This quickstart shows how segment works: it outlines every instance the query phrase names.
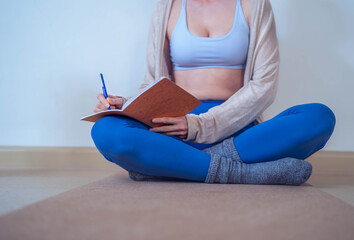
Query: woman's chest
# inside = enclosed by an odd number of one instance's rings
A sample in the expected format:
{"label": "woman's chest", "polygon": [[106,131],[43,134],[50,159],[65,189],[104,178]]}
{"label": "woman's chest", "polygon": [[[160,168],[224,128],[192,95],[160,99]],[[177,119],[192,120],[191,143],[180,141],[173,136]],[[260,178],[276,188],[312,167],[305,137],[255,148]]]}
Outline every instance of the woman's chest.
{"label": "woman's chest", "polygon": [[[243,14],[249,28],[249,0],[243,0],[239,1],[235,0],[230,0],[214,1],[213,3],[203,4],[199,1],[175,0],[172,4],[170,11],[167,27],[166,36],[169,42],[178,21],[182,21],[185,23],[186,31],[195,36],[198,37],[210,38],[224,36],[231,30],[234,24],[237,10],[237,7],[242,8]],[[186,1],[184,8],[183,5],[183,1]],[[240,2],[240,6],[236,5]]]}

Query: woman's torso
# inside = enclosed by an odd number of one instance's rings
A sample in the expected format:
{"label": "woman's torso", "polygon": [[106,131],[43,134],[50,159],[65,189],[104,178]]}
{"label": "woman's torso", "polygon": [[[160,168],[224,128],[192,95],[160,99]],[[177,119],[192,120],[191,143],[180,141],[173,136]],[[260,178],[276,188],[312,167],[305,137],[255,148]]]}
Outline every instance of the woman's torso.
{"label": "woman's torso", "polygon": [[[216,68],[198,68],[200,69],[177,70],[173,70],[173,76],[175,83],[200,100],[226,100],[243,86],[244,69]],[[234,21],[236,0],[211,1],[209,4],[202,0],[187,0],[185,5],[186,9],[188,30],[193,35],[199,37],[217,37],[224,36],[229,33]],[[168,46],[173,32],[180,15],[182,7],[182,0],[173,1],[167,28],[167,32]],[[243,13],[249,28],[249,7],[248,0],[242,0],[241,3]]]}

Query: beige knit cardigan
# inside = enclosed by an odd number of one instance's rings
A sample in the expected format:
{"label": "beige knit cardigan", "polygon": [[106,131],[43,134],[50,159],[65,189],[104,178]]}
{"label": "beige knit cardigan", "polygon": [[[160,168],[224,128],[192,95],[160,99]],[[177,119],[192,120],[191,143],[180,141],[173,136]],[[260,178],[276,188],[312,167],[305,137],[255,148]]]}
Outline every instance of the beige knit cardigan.
{"label": "beige knit cardigan", "polygon": [[[280,60],[279,55],[278,39],[276,33],[276,27],[271,4],[269,0],[250,0],[250,40],[247,60],[245,70],[243,87],[237,91],[223,103],[211,108],[206,112],[198,115],[194,114],[189,114],[185,115],[188,123],[188,135],[183,141],[191,141],[196,143],[205,144],[215,143],[228,137],[256,119],[257,124],[263,121],[263,113],[273,102],[275,98],[277,90]],[[126,101],[148,85],[162,76],[166,76],[173,82],[172,67],[170,56],[169,45],[165,44],[167,37],[166,33],[168,20],[173,0],[160,0],[155,4],[150,23],[146,55],[146,68],[144,78],[136,93],[124,99]]]}

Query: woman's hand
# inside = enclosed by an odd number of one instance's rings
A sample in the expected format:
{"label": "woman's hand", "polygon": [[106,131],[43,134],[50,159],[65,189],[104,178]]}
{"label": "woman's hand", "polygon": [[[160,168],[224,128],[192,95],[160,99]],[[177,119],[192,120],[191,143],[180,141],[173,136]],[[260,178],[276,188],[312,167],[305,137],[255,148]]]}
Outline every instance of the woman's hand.
{"label": "woman's hand", "polygon": [[111,95],[108,94],[108,98],[106,100],[102,93],[101,93],[97,95],[97,98],[99,101],[93,111],[96,113],[99,112],[103,111],[108,109],[108,107],[111,107],[111,109],[121,109],[124,103],[124,102],[123,98],[119,96],[115,96]]}
{"label": "woman's hand", "polygon": [[148,130],[155,132],[161,133],[166,135],[169,136],[176,136],[181,138],[184,139],[187,137],[188,131],[188,127],[187,120],[185,116],[181,116],[183,117],[164,117],[151,119],[153,123],[162,123],[167,125],[156,127],[151,128]]}

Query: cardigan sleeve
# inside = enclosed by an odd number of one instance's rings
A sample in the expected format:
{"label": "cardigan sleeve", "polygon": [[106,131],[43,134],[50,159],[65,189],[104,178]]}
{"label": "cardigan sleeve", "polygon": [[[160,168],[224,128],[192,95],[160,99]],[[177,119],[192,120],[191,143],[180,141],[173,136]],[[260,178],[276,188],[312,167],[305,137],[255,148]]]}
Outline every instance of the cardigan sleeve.
{"label": "cardigan sleeve", "polygon": [[245,85],[231,96],[231,97],[221,104],[210,109],[206,112],[198,115],[194,114],[187,114],[186,117],[188,125],[188,135],[183,141],[189,141],[202,144],[208,144],[217,142],[230,136],[257,118],[267,108],[272,104],[276,96],[279,68],[279,53],[278,40],[276,34],[276,27],[272,9],[269,0],[264,0],[256,11],[260,11],[251,26],[255,26],[255,33],[253,37],[255,42],[253,50],[249,52],[253,61],[250,61],[251,66],[250,71],[250,81],[246,81]]}

